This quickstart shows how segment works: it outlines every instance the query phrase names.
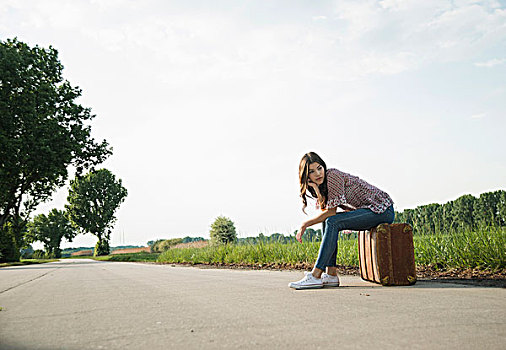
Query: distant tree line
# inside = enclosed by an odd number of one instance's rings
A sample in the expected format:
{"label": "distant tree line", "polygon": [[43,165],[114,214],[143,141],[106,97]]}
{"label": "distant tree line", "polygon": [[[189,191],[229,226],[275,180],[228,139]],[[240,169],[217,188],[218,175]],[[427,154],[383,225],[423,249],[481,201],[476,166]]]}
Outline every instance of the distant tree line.
{"label": "distant tree line", "polygon": [[[269,236],[265,235],[261,232],[257,237],[253,237],[239,238],[237,240],[237,244],[248,244],[271,243],[287,243],[296,242],[295,237],[297,230],[291,235],[286,236],[280,233],[274,233]],[[308,242],[321,241],[322,234],[320,229],[316,229],[308,228],[302,238],[302,240]]]}
{"label": "distant tree line", "polygon": [[396,212],[395,222],[399,223],[404,222],[413,226],[415,234],[432,234],[438,232],[446,232],[458,230],[473,230],[485,226],[491,226],[502,227],[506,226],[506,191],[502,190],[497,191],[482,193],[478,198],[468,194],[462,196],[453,201],[442,204],[435,203],[416,207],[415,209],[407,209],[401,212]]}

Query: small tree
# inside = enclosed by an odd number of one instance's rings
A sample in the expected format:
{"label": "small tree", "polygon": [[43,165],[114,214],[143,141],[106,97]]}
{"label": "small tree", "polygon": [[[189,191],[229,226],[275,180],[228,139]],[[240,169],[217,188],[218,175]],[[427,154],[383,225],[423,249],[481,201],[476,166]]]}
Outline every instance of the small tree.
{"label": "small tree", "polygon": [[453,215],[457,224],[460,229],[468,228],[470,229],[474,228],[474,224],[473,215],[474,204],[477,199],[472,195],[468,194],[462,196],[458,198],[454,201],[453,211]]}
{"label": "small tree", "polygon": [[95,256],[109,254],[109,242],[112,225],[116,219],[114,214],[127,195],[127,191],[122,185],[121,179],[116,180],[115,176],[107,169],[102,169],[90,172],[85,176],[77,178],[71,182],[68,198],[68,203],[66,206],[71,221],[83,231],[97,236],[98,240],[95,249]]}
{"label": "small tree", "polygon": [[60,246],[62,238],[64,238],[71,242],[78,232],[69,221],[65,212],[53,208],[47,216],[43,214],[37,215],[28,225],[27,238],[29,242],[39,241],[43,243],[46,252],[46,256],[54,258],[61,258],[61,251]]}
{"label": "small tree", "polygon": [[193,242],[204,241],[204,238],[200,237],[193,237],[187,236],[182,239],[182,243],[188,243]]}
{"label": "small tree", "polygon": [[221,216],[219,216],[214,222],[211,226],[210,235],[211,240],[211,244],[216,245],[220,244],[233,243],[237,242],[237,236],[235,227],[233,222],[228,218]]}
{"label": "small tree", "polygon": [[43,250],[38,249],[33,252],[32,257],[34,259],[44,259],[48,258],[46,254]]}
{"label": "small tree", "polygon": [[174,238],[172,239],[163,240],[158,240],[155,242],[153,244],[150,248],[151,248],[151,252],[160,253],[161,253],[168,250],[175,245],[183,242],[183,239],[179,238]]}

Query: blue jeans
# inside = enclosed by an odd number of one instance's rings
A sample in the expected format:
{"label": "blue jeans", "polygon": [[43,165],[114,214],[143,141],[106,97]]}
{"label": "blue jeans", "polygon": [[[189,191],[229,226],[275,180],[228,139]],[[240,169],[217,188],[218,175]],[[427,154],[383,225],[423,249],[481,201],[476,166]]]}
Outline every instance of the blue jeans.
{"label": "blue jeans", "polygon": [[359,209],[347,212],[339,213],[326,219],[325,222],[323,236],[318,256],[315,267],[324,271],[327,266],[336,267],[336,260],[338,235],[340,230],[358,230],[356,231],[368,230],[382,223],[392,224],[394,220],[395,214],[392,204],[385,212],[378,214],[367,208]]}

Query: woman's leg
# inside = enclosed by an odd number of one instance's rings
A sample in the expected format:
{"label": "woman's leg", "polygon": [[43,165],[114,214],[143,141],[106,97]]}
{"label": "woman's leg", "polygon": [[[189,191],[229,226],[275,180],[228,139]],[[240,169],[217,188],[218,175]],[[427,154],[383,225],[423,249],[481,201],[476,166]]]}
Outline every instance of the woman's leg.
{"label": "woman's leg", "polygon": [[[327,266],[326,269],[326,273],[329,275],[333,276],[337,276],[337,267],[333,266]],[[332,255],[333,255],[333,258],[331,258],[331,261],[335,261],[336,260],[337,248],[337,244],[336,247]],[[322,237],[325,231],[325,220],[322,224]],[[320,275],[322,274],[317,274]]]}
{"label": "woman's leg", "polygon": [[333,276],[337,276],[337,267],[335,266],[327,266],[326,269],[326,273],[329,275]]}
{"label": "woman's leg", "polygon": [[[326,266],[326,273],[330,275],[335,276],[337,275],[337,268],[334,263],[334,266]],[[338,231],[338,233],[335,247],[333,251],[333,252],[329,261],[333,261],[336,262],[337,258],[337,244],[339,233]]]}
{"label": "woman's leg", "polygon": [[313,273],[314,276],[319,278],[321,274],[327,266],[332,267],[336,267],[336,262],[337,244],[339,231],[346,229],[355,230],[367,230],[382,223],[392,223],[394,219],[394,210],[392,205],[385,212],[378,214],[373,212],[369,209],[359,209],[349,212],[339,213],[326,219],[324,232],[318,256]]}

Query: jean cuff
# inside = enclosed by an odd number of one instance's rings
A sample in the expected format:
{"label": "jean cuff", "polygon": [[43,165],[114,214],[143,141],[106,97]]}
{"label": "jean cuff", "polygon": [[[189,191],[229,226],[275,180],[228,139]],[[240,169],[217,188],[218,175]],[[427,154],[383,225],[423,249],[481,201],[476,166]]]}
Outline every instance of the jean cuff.
{"label": "jean cuff", "polygon": [[322,268],[321,265],[315,265],[315,267],[323,271],[327,270],[326,269],[326,267],[337,267],[337,265],[324,265]]}

